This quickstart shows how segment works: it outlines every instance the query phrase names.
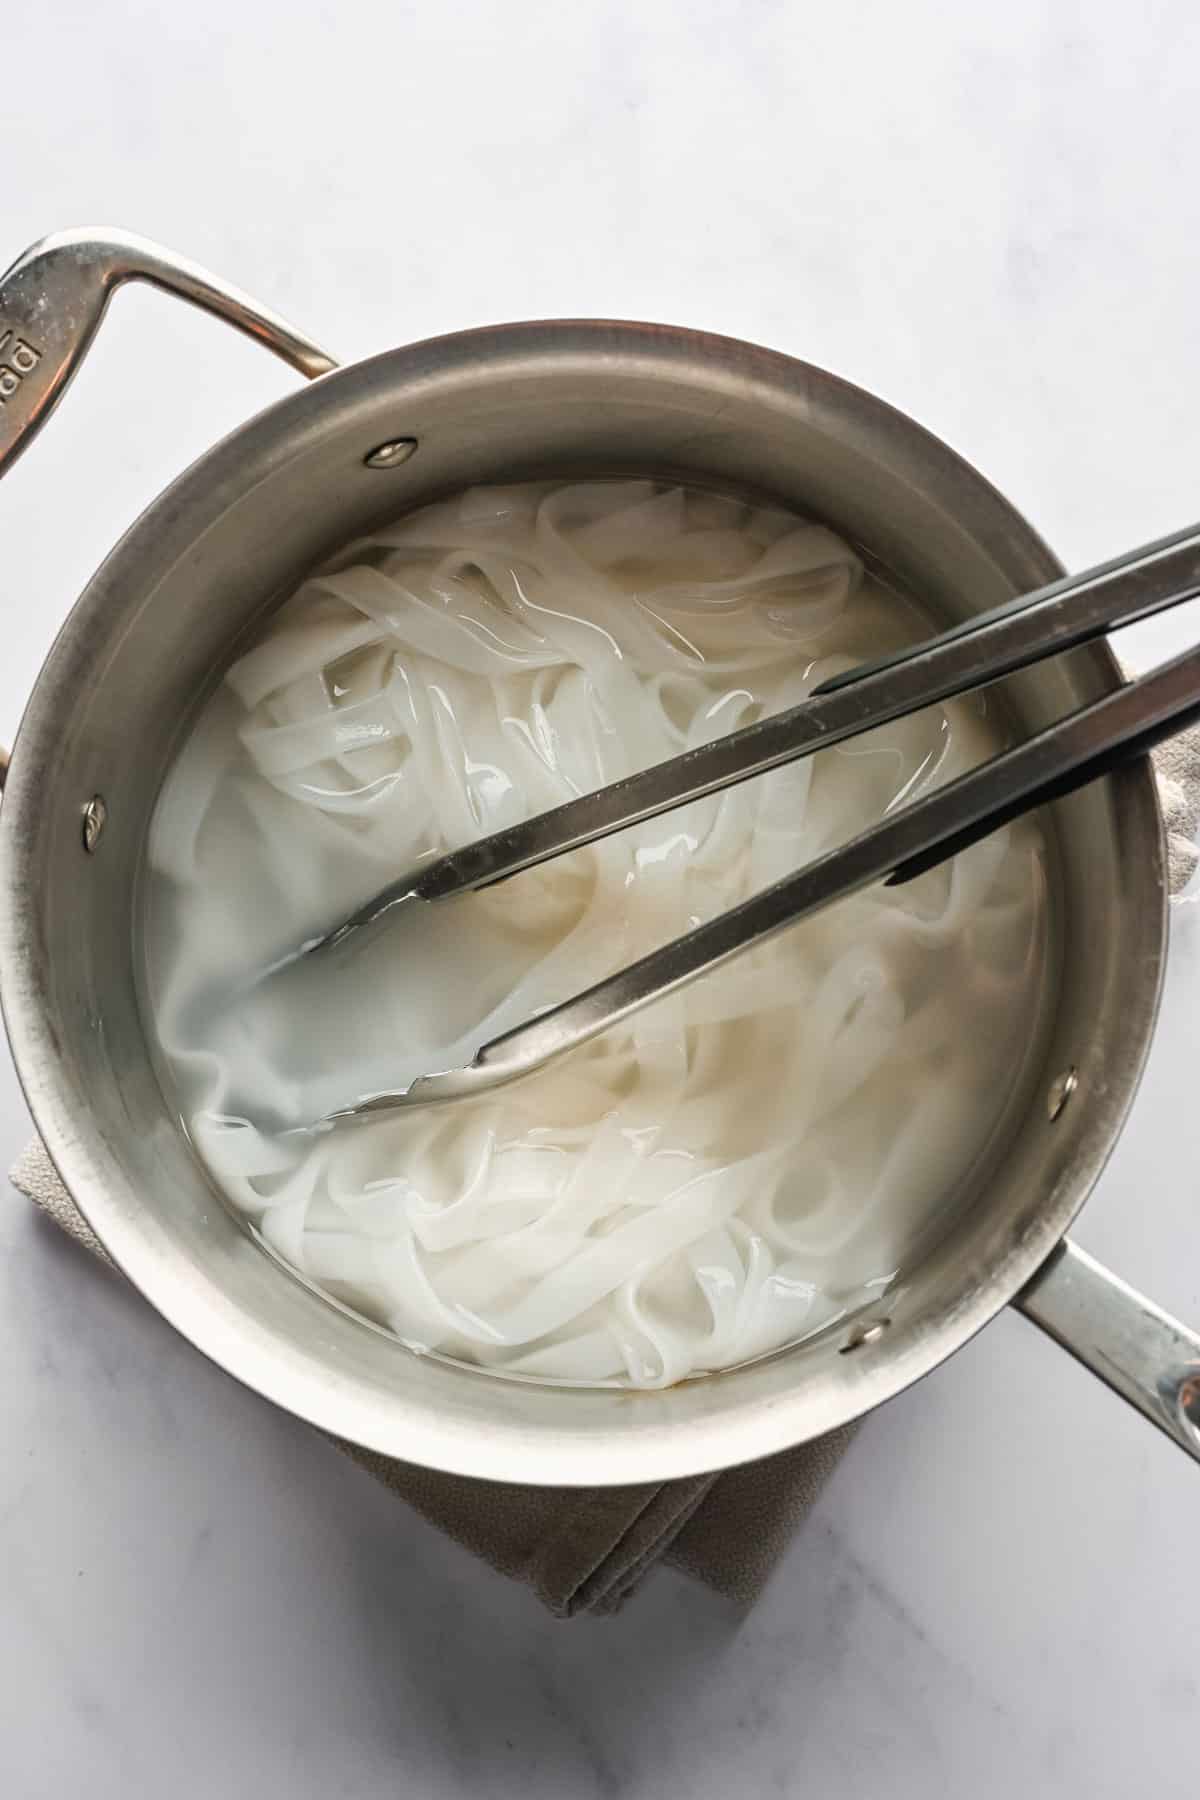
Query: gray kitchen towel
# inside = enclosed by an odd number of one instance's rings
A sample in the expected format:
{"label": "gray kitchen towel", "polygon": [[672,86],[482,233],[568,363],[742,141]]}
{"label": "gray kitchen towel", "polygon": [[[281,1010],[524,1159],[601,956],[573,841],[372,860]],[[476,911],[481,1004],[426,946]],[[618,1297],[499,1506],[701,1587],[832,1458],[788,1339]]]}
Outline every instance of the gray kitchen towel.
{"label": "gray kitchen towel", "polygon": [[1170,893],[1175,896],[1188,884],[1200,866],[1200,726],[1165,742],[1153,754],[1168,846]]}
{"label": "gray kitchen towel", "polygon": [[[854,1428],[845,1428],[795,1449],[716,1475],[606,1489],[549,1489],[451,1476],[386,1458],[343,1442],[338,1446],[432,1523],[502,1573],[527,1584],[555,1615],[615,1612],[659,1562],[668,1562],[746,1607],[753,1602],[844,1451]],[[1200,824],[1200,730],[1170,741],[1154,754],[1170,850],[1170,892],[1179,893],[1197,871]],[[102,1245],[72,1203],[40,1141],[33,1142],[12,1171],[13,1184],[65,1230],[107,1262]]]}

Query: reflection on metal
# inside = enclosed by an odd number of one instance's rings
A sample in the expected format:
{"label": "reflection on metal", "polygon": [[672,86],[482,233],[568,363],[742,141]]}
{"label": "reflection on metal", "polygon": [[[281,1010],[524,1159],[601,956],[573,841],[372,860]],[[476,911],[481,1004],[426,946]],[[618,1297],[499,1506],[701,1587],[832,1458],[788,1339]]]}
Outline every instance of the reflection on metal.
{"label": "reflection on metal", "polygon": [[1073,1065],[1057,1077],[1052,1083],[1047,1095],[1047,1110],[1049,1121],[1054,1122],[1060,1117],[1079,1084],[1078,1071]]}
{"label": "reflection on metal", "polygon": [[418,440],[414,438],[399,438],[382,443],[364,457],[364,463],[368,468],[385,470],[395,468],[408,461],[415,453],[418,447]]}
{"label": "reflection on metal", "polygon": [[871,1320],[861,1320],[852,1327],[842,1348],[843,1355],[859,1348],[878,1342],[884,1335],[890,1324],[890,1318]]}
{"label": "reflection on metal", "polygon": [[107,820],[107,807],[101,795],[95,795],[83,809],[82,840],[85,851],[89,854],[94,853]]}

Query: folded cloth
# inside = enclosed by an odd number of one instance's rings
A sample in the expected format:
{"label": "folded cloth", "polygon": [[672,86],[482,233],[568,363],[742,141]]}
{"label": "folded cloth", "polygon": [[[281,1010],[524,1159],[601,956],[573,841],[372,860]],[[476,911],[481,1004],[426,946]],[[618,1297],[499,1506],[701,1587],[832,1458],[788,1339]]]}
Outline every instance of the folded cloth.
{"label": "folded cloth", "polygon": [[[744,1606],[752,1604],[850,1440],[849,1426],[775,1456],[716,1475],[601,1489],[558,1489],[473,1480],[409,1465],[337,1440],[340,1448],[440,1529],[502,1573],[529,1585],[543,1603],[557,1616],[615,1612],[661,1561],[675,1566]],[[1200,729],[1163,745],[1154,755],[1168,837],[1171,893],[1180,892],[1197,870],[1196,837],[1200,824]],[[72,1203],[40,1141],[33,1142],[12,1171],[12,1182],[60,1226],[107,1262],[103,1246]]]}
{"label": "folded cloth", "polygon": [[1183,890],[1200,867],[1200,745],[1200,726],[1163,743],[1153,755],[1168,847],[1170,892],[1173,896]]}

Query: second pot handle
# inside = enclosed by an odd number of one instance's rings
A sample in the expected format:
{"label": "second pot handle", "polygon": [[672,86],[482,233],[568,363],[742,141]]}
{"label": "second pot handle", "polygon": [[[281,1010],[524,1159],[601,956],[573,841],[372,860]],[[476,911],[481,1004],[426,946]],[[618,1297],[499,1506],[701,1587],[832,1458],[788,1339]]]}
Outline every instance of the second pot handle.
{"label": "second pot handle", "polygon": [[1196,1459],[1200,1462],[1200,1335],[1176,1321],[1068,1240],[1063,1241],[1012,1303]]}
{"label": "second pot handle", "polygon": [[332,357],[277,316],[191,262],[146,239],[117,229],[81,227],[52,235],[31,246],[0,278],[0,476],[27,445],[56,405],[91,342],[113,291],[127,280],[145,280],[211,312],[258,341],[305,376],[316,377],[337,367]]}

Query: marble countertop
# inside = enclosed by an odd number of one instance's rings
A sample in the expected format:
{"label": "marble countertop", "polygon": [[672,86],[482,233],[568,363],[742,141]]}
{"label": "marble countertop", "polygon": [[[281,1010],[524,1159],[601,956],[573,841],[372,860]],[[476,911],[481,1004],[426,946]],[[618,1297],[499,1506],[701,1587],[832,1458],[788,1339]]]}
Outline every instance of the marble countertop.
{"label": "marble countertop", "polygon": [[[23,9],[0,36],[0,262],[45,231],[98,218],[163,238],[280,308],[345,357],[489,319],[584,313],[669,319],[741,335],[832,367],[915,414],[985,469],[1075,566],[1194,519],[1200,442],[1200,237],[1195,228],[1200,16],[1186,0],[998,7],[850,0],[837,10],[748,0],[404,5],[268,0],[185,9],[125,3]],[[211,1368],[131,1293],[8,1193],[0,1214],[0,1783],[13,1800],[381,1796],[545,1800],[820,1793],[834,1796],[1193,1795],[1200,1711],[1200,1591],[1194,1574],[1200,1471],[1015,1315],[1003,1316],[950,1364],[868,1421],[760,1604],[748,1617],[665,1572],[615,1621],[559,1623],[420,1522],[330,1447]],[[123,294],[61,415],[0,489],[0,733],[5,739],[68,605],[119,531],[180,467],[295,378],[211,321],[148,291]],[[1079,1240],[1184,1317],[1200,1318],[1197,1209],[1200,905],[1179,916],[1162,1030],[1132,1122],[1078,1229]],[[0,1069],[0,1165],[21,1149],[29,1124],[6,1056]],[[1196,609],[1139,632],[1144,659],[1200,630]]]}

